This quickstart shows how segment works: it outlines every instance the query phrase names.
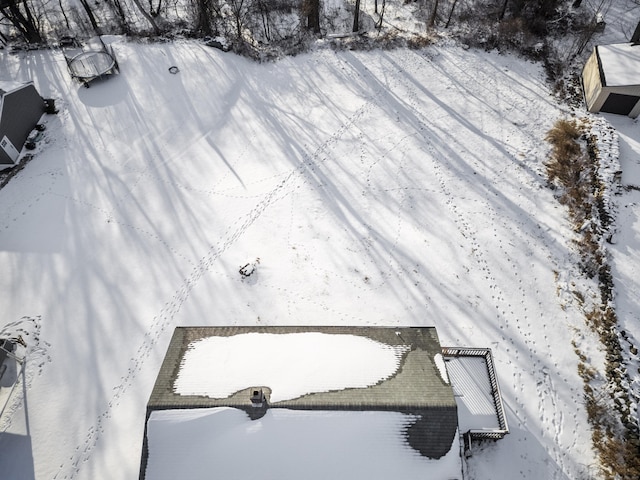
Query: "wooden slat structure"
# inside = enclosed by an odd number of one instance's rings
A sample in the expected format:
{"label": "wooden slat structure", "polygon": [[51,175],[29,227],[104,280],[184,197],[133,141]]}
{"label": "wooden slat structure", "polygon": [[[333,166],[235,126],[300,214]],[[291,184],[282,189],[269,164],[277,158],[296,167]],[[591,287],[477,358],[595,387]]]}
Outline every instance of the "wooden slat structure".
{"label": "wooden slat structure", "polygon": [[119,73],[119,66],[115,55],[111,46],[104,43],[100,37],[94,37],[83,43],[78,42],[74,37],[65,37],[60,43],[71,76],[83,84],[87,88],[94,80]]}

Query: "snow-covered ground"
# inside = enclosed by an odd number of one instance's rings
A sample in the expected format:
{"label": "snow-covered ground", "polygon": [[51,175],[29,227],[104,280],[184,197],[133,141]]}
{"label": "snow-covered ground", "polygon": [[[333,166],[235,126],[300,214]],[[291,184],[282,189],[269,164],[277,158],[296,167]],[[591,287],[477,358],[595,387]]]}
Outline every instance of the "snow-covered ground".
{"label": "snow-covered ground", "polygon": [[[28,331],[32,349],[21,381],[0,419],[0,471],[15,479],[94,479],[137,478],[146,404],[175,325],[436,325],[442,345],[492,347],[511,434],[469,459],[469,478],[574,479],[596,469],[572,340],[579,335],[582,348],[597,355],[597,339],[585,330],[582,314],[559,294],[556,279],[576,266],[567,214],[544,184],[545,132],[566,111],[551,97],[540,66],[513,57],[464,49],[446,44],[426,49],[335,53],[327,49],[262,65],[191,42],[143,45],[112,38],[122,74],[84,89],[70,81],[61,52],[0,53],[0,79],[34,80],[42,96],[56,98],[60,114],[47,117],[46,139],[25,169],[0,191],[1,333]],[[621,197],[621,223],[614,255],[622,321],[637,327],[637,276],[633,275],[640,245],[637,190]],[[624,183],[639,185],[637,124],[628,118],[610,119],[620,132]],[[238,270],[249,263],[254,272],[247,277]]]}

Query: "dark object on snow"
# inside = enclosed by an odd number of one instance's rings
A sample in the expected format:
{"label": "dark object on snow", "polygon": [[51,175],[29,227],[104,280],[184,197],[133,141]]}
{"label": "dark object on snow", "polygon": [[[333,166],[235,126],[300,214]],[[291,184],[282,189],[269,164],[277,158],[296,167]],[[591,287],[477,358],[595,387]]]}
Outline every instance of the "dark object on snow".
{"label": "dark object on snow", "polygon": [[43,133],[46,128],[45,124],[38,124],[35,128],[30,134],[27,139],[24,146],[28,150],[34,150],[37,144],[43,137]]}
{"label": "dark object on snow", "polygon": [[230,47],[226,40],[222,37],[210,38],[212,37],[204,37],[203,41],[204,41],[205,45],[210,47],[219,49],[227,53],[230,49]]}
{"label": "dark object on snow", "polygon": [[59,43],[60,48],[73,48],[75,47],[80,48],[80,45],[75,36],[64,36],[60,38]]}
{"label": "dark object on snow", "polygon": [[12,359],[20,363],[24,362],[24,357],[18,356],[16,349],[18,344],[19,344],[26,348],[27,344],[20,335],[16,337],[6,338],[0,338],[0,381],[8,369],[7,359]]}
{"label": "dark object on snow", "polygon": [[251,276],[256,270],[258,264],[260,264],[260,258],[256,258],[255,262],[250,262],[240,267],[239,272],[241,276],[245,278]]}
{"label": "dark object on snow", "polygon": [[50,114],[56,114],[59,112],[58,111],[55,105],[55,99],[44,99],[45,105],[45,113]]}
{"label": "dark object on snow", "polygon": [[239,272],[241,276],[246,277],[247,277],[253,274],[255,270],[255,265],[251,263],[247,263],[247,264],[241,267],[240,266]]}
{"label": "dark object on snow", "polygon": [[167,70],[172,74],[176,74],[180,71],[178,67],[176,66],[172,66]]}
{"label": "dark object on snow", "polygon": [[0,379],[2,378],[7,368],[8,367],[4,364],[7,357],[10,354],[15,350],[16,346],[14,342],[9,339],[0,339]]}
{"label": "dark object on snow", "polygon": [[22,149],[31,132],[36,126],[45,112],[45,102],[37,91],[33,83],[0,82],[0,169],[12,167],[16,164]]}
{"label": "dark object on snow", "polygon": [[90,38],[86,41],[81,43],[74,37],[64,37],[60,40],[59,44],[63,51],[70,75],[88,88],[94,80],[102,78],[119,73],[119,66],[115,55],[111,46],[105,44],[99,36]]}

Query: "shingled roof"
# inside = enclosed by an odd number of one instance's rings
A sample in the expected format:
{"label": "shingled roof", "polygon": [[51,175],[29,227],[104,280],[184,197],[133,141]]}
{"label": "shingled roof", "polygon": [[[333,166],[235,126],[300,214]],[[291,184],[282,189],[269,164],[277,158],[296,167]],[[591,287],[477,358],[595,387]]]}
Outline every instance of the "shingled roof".
{"label": "shingled roof", "polygon": [[[175,331],[148,403],[147,418],[155,411],[205,409],[230,407],[244,411],[252,418],[261,418],[268,410],[283,409],[290,411],[337,412],[396,412],[411,420],[403,427],[406,444],[422,456],[431,459],[441,458],[451,451],[457,431],[457,409],[452,388],[446,375],[441,347],[434,327],[304,327],[178,327]],[[329,391],[313,391],[289,398],[272,401],[271,385],[247,384],[227,395],[186,394],[176,387],[179,376],[189,364],[185,361],[186,355],[204,340],[212,338],[222,339],[251,334],[289,335],[294,341],[300,333],[311,333],[371,340],[380,346],[399,352],[397,369],[388,376],[371,385],[333,389]],[[253,351],[237,351],[238,360],[260,362],[265,360],[253,357]],[[265,402],[258,409],[250,397],[258,389],[265,394]],[[145,431],[145,444],[140,478],[145,478],[147,444]]]}

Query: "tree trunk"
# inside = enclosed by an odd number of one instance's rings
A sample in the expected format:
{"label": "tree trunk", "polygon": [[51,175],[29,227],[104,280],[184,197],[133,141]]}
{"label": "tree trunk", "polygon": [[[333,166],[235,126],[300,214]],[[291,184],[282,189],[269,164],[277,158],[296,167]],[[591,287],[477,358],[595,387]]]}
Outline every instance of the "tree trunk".
{"label": "tree trunk", "polygon": [[127,15],[124,10],[120,0],[107,0],[107,4],[109,4],[115,15],[122,33],[128,34],[131,33],[131,29],[129,25]]}
{"label": "tree trunk", "polygon": [[382,27],[382,25],[385,12],[386,4],[386,0],[382,0],[382,3],[381,8],[379,14],[379,18],[376,24],[376,27],[379,31]]}
{"label": "tree trunk", "polygon": [[359,22],[360,4],[360,0],[356,0],[355,6],[354,19],[352,32],[358,32],[359,30]]}
{"label": "tree trunk", "polygon": [[433,8],[428,22],[428,26],[429,28],[433,28],[435,24],[437,14],[437,10],[439,5],[439,0],[435,0]]}
{"label": "tree trunk", "polygon": [[447,21],[445,25],[445,28],[448,28],[450,24],[454,11],[455,8],[457,4],[458,0],[453,0],[453,3],[449,13]]}
{"label": "tree trunk", "polygon": [[504,19],[504,15],[505,17],[508,1],[509,0],[504,0],[503,7],[502,5],[501,11],[499,16],[499,20],[500,20]]}
{"label": "tree trunk", "polygon": [[144,17],[148,20],[151,25],[153,29],[155,34],[158,35],[161,33],[160,29],[157,24],[155,20],[142,6],[140,2],[140,0],[133,0],[134,3]]}
{"label": "tree trunk", "polygon": [[2,13],[20,33],[27,43],[41,43],[43,40],[39,30],[33,20],[31,13],[27,4],[23,3],[27,15],[23,14],[18,5],[17,0],[9,0],[7,4],[3,5],[0,9]]}
{"label": "tree trunk", "polygon": [[87,1],[88,0],[79,0],[82,5],[85,11],[86,12],[90,22],[93,29],[97,34],[101,34],[100,28],[97,23],[97,21],[90,6]]}
{"label": "tree trunk", "polygon": [[65,11],[63,7],[62,0],[58,0],[60,10],[64,18],[67,30],[69,30],[71,29],[69,21]]}
{"label": "tree trunk", "polygon": [[195,32],[202,35],[207,36],[212,34],[211,24],[210,19],[213,8],[210,0],[195,0],[193,3],[196,13],[196,19]]}
{"label": "tree trunk", "polygon": [[319,0],[305,0],[305,6],[304,4],[305,11],[307,18],[307,29],[316,33],[320,33],[320,17],[319,12],[320,8],[320,4]]}

